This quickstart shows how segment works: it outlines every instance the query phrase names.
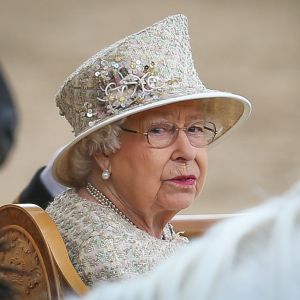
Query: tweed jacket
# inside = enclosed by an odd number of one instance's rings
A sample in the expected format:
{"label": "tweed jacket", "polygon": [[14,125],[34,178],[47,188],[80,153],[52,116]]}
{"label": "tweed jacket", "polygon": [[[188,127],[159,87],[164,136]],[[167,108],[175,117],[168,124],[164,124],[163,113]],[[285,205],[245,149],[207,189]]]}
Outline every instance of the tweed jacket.
{"label": "tweed jacket", "polygon": [[96,203],[88,201],[79,196],[73,188],[66,191],[57,197],[55,199],[46,210],[53,219],[57,226],[63,238],[67,248],[69,256],[75,268],[84,282],[89,286],[101,280],[113,280],[133,277],[150,271],[163,260],[170,256],[179,248],[186,244],[188,240],[173,231],[171,225],[167,224],[163,231],[164,239],[158,239],[139,229],[124,219],[109,207]]}

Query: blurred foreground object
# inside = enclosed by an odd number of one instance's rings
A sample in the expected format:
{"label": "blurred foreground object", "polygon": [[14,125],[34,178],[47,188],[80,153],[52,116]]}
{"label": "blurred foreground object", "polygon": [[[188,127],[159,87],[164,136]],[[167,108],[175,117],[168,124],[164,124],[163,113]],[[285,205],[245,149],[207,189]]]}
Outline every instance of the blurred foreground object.
{"label": "blurred foreground object", "polygon": [[[1,263],[0,268],[0,299],[3,300],[11,300],[15,299],[15,294],[13,289],[12,288],[5,279],[2,278],[4,273],[7,273],[14,274],[10,268],[4,267]],[[0,255],[1,255],[7,251],[7,244],[3,241],[1,239],[1,234],[0,236]]]}
{"label": "blurred foreground object", "polygon": [[63,241],[54,223],[44,210],[35,205],[19,205],[10,204],[0,207],[0,242],[6,243],[6,250],[0,253],[0,265],[2,269],[6,269],[10,268],[18,272],[0,272],[0,280],[4,279],[9,286],[15,291],[15,300],[20,300],[53,299],[57,300],[62,299],[64,292],[73,292],[80,295],[87,291],[87,287],[83,283],[70,261]]}

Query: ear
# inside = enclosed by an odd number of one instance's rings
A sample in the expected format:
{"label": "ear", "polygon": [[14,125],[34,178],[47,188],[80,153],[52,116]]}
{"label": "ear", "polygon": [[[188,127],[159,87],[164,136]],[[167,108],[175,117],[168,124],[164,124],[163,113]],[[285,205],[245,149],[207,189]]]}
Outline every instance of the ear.
{"label": "ear", "polygon": [[101,170],[102,171],[109,169],[110,171],[110,165],[109,156],[106,155],[101,152],[98,152],[93,155],[93,156],[97,164]]}

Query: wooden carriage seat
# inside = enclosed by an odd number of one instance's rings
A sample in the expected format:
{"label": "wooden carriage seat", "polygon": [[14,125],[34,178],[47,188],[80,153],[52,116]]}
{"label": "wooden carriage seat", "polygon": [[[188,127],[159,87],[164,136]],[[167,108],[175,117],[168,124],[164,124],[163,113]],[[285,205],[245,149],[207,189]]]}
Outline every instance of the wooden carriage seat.
{"label": "wooden carriage seat", "polygon": [[[13,268],[22,272],[18,274],[6,272],[4,275],[5,279],[19,292],[17,300],[32,299],[62,299],[64,294],[69,291],[81,295],[89,290],[82,281],[70,261],[62,238],[55,224],[46,212],[41,208],[35,205],[29,204],[9,204],[0,207],[0,235],[8,244],[8,249],[5,253],[0,253],[0,265]],[[183,232],[184,235],[190,238],[201,235],[213,224],[231,215],[178,215],[172,221],[175,231]]]}
{"label": "wooden carriage seat", "polygon": [[182,234],[190,239],[203,235],[210,227],[216,223],[226,219],[231,218],[235,216],[240,216],[240,214],[204,214],[202,215],[176,215],[171,222],[176,232],[182,232]]}
{"label": "wooden carriage seat", "polygon": [[63,293],[69,290],[81,295],[88,291],[88,289],[80,278],[70,261],[63,241],[54,223],[45,211],[36,205],[26,204],[20,205],[10,204],[0,207],[0,233],[1,239],[7,241],[8,250],[0,254],[0,265],[20,271],[20,273],[7,272],[0,275],[4,276],[5,280],[17,291],[17,300],[46,299],[62,299]]}

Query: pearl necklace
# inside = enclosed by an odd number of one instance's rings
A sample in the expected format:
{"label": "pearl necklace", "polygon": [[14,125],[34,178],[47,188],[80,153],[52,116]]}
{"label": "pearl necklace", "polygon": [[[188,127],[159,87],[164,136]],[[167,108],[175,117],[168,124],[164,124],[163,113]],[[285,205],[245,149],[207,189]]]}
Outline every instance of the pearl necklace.
{"label": "pearl necklace", "polygon": [[96,199],[99,204],[100,202],[100,204],[110,208],[111,209],[125,220],[134,226],[137,227],[123,212],[119,210],[113,202],[109,199],[101,192],[94,186],[90,183],[88,181],[86,188],[87,192],[95,199]]}

